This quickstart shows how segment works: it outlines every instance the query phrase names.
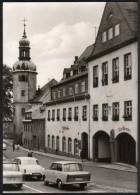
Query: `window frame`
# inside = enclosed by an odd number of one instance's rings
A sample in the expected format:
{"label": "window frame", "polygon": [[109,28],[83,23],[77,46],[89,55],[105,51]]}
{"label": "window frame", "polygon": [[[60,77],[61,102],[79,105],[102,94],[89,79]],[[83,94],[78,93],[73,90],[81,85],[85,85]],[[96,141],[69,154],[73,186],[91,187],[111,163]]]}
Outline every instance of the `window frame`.
{"label": "window frame", "polygon": [[119,102],[113,102],[112,105],[112,120],[115,121],[119,121],[119,108],[120,110],[119,106]]}
{"label": "window frame", "polygon": [[102,103],[102,120],[104,121],[108,121],[108,112],[109,114],[108,109],[108,103],[104,103],[103,105]]}
{"label": "window frame", "polygon": [[98,86],[98,78],[99,76],[98,65],[94,65],[96,66],[93,66],[93,88],[99,87]]}
{"label": "window frame", "polygon": [[102,86],[104,86],[108,85],[108,61],[104,62],[102,64]]}
{"label": "window frame", "polygon": [[132,121],[132,100],[127,100],[129,101],[124,101],[124,116],[123,117],[125,121]]}
{"label": "window frame", "polygon": [[113,58],[112,61],[112,83],[116,83],[119,82],[119,57],[115,57],[117,58]]}
{"label": "window frame", "polygon": [[82,108],[82,119],[83,121],[87,121],[87,105],[84,105]]}
{"label": "window frame", "polygon": [[[127,80],[131,80],[132,78],[132,53],[130,52],[125,54],[124,55],[124,80],[126,81]],[[130,55],[130,60],[129,58]]]}
{"label": "window frame", "polygon": [[93,107],[93,121],[98,121],[99,108],[97,107],[99,107],[98,104],[94,104]]}

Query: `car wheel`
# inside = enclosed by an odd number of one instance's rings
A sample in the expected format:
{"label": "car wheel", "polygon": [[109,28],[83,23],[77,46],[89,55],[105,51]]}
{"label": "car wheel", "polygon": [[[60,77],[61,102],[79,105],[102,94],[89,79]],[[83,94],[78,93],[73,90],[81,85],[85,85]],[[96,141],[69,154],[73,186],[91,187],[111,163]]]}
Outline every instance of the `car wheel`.
{"label": "car wheel", "polygon": [[17,189],[20,190],[22,188],[23,184],[17,184]]}
{"label": "car wheel", "polygon": [[61,180],[57,180],[57,185],[58,189],[62,189],[63,187],[62,181]]}
{"label": "car wheel", "polygon": [[44,185],[49,185],[49,181],[44,180]]}
{"label": "car wheel", "polygon": [[80,184],[80,188],[81,190],[85,190],[87,188],[87,184]]}

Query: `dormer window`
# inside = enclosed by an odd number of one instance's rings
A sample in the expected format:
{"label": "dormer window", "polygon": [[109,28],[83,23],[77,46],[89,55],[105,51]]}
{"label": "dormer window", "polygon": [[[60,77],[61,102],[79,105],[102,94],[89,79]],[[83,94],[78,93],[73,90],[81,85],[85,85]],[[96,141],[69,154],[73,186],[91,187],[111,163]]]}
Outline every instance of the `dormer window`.
{"label": "dormer window", "polygon": [[54,90],[52,94],[53,94],[53,99],[56,99],[56,94]]}
{"label": "dormer window", "polygon": [[113,38],[113,28],[110,28],[108,31],[108,38],[109,40]]}
{"label": "dormer window", "polygon": [[81,92],[85,92],[85,81],[84,81],[82,82],[81,83]]}
{"label": "dormer window", "polygon": [[61,91],[59,89],[58,91],[58,97],[59,99],[61,95]]}
{"label": "dormer window", "polygon": [[63,96],[67,95],[66,94],[66,90],[67,89],[63,88]]}
{"label": "dormer window", "polygon": [[114,31],[114,36],[118,36],[120,33],[120,25],[118,24],[116,25],[115,26],[115,31],[114,29],[115,33]]}
{"label": "dormer window", "polygon": [[102,42],[106,42],[107,40],[107,35],[106,31],[102,33]]}
{"label": "dormer window", "polygon": [[69,89],[69,95],[73,95],[73,90],[71,86]]}
{"label": "dormer window", "polygon": [[75,94],[78,94],[78,84],[76,82],[75,87]]}

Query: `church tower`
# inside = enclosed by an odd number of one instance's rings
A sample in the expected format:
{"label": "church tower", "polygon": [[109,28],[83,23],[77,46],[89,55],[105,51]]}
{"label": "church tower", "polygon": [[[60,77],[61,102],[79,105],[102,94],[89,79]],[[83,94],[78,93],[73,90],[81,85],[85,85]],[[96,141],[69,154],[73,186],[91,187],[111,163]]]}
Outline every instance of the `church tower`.
{"label": "church tower", "polygon": [[15,62],[13,66],[13,94],[14,114],[14,138],[16,143],[22,144],[23,124],[22,122],[25,110],[29,108],[29,104],[30,100],[34,98],[36,91],[36,76],[37,74],[36,69],[36,65],[31,61],[30,52],[30,42],[27,38],[25,26],[25,19],[24,21],[24,28],[23,35],[20,41],[19,42],[19,54],[18,61]]}

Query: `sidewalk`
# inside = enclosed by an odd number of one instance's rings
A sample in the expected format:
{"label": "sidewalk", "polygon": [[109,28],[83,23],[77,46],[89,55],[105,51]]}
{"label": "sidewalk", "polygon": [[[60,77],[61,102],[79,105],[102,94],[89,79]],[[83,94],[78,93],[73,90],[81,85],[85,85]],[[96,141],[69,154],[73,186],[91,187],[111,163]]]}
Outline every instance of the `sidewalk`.
{"label": "sidewalk", "polygon": [[[137,173],[137,168],[134,166],[128,164],[120,163],[102,163],[96,162],[85,160],[84,159],[83,164],[84,164],[88,166],[89,167],[98,167],[117,170],[123,171],[127,171]],[[76,161],[81,161],[80,159],[69,157],[58,155],[53,154],[49,153],[39,152],[41,151],[34,151],[33,149],[33,153],[35,154],[42,155],[48,157],[46,156],[53,158],[57,160],[61,160]],[[10,145],[12,145],[12,141],[10,140],[4,140],[4,142]],[[20,146],[20,149],[26,151],[27,151],[29,150]]]}

